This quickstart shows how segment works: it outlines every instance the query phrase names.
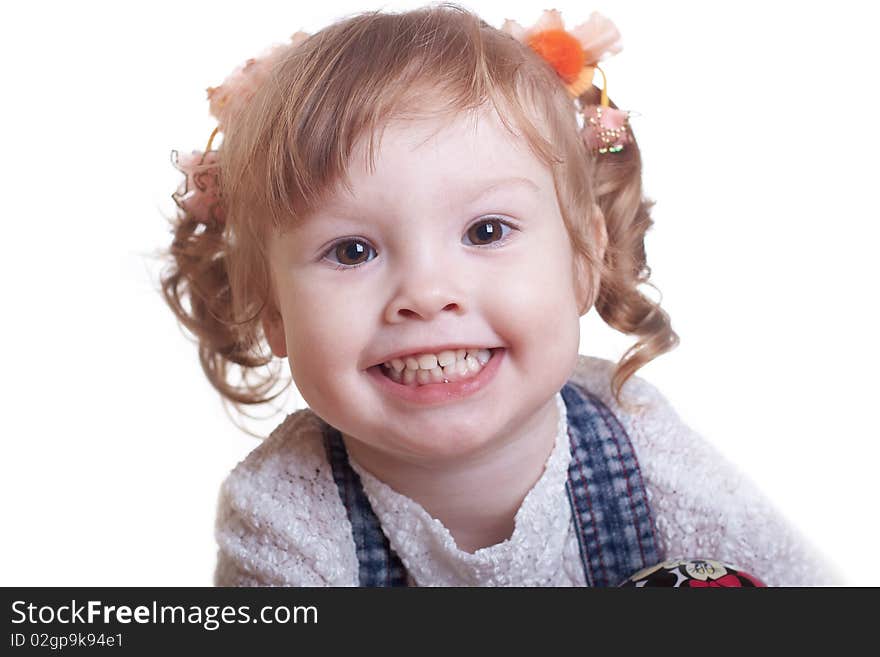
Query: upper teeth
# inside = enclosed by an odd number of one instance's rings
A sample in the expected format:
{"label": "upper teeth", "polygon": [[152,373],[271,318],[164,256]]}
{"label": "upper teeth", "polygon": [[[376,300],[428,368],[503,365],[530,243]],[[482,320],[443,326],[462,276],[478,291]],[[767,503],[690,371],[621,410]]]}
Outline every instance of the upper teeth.
{"label": "upper teeth", "polygon": [[459,349],[442,351],[436,354],[428,353],[410,356],[400,359],[393,359],[388,362],[384,363],[385,367],[392,369],[396,372],[400,372],[405,369],[416,370],[431,370],[438,367],[446,367],[454,364],[458,361],[466,361],[468,356],[477,360],[480,365],[484,365],[489,361],[491,354],[489,349]]}

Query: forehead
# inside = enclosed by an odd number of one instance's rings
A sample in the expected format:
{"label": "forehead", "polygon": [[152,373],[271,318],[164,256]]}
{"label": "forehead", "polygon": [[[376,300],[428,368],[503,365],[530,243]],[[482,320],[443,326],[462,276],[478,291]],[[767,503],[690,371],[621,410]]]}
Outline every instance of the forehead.
{"label": "forehead", "polygon": [[352,203],[386,203],[393,199],[404,201],[409,197],[432,198],[440,204],[452,196],[472,194],[490,187],[518,186],[536,191],[553,187],[552,172],[532,151],[526,139],[505,126],[495,111],[482,108],[471,112],[460,112],[456,116],[389,121],[371,138],[363,138],[355,144],[349,164],[347,180],[343,179],[325,199],[324,207],[330,209]]}

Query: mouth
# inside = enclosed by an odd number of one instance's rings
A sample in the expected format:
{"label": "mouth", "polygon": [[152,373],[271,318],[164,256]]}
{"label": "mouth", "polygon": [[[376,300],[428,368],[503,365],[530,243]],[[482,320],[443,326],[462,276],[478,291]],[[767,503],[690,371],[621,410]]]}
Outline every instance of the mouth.
{"label": "mouth", "polygon": [[[466,353],[462,359],[456,358],[455,362],[442,366],[438,365],[428,368],[411,368],[407,366],[399,369],[392,363],[375,365],[367,369],[367,373],[374,382],[384,393],[401,400],[423,406],[442,404],[473,395],[488,385],[494,378],[506,353],[504,347],[477,350],[473,355]],[[426,358],[423,364],[430,365],[430,361]]]}

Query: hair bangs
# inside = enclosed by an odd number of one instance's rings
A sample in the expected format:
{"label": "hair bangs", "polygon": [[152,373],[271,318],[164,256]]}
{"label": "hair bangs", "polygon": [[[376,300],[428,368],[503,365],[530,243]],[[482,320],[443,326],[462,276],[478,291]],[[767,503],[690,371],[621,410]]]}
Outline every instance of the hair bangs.
{"label": "hair bangs", "polygon": [[495,30],[470,13],[453,5],[396,15],[372,13],[359,15],[324,29],[296,47],[281,60],[238,124],[232,127],[223,144],[224,183],[231,222],[262,241],[269,226],[281,231],[296,225],[340,187],[350,187],[349,169],[355,149],[363,143],[369,171],[375,170],[375,156],[385,128],[392,123],[426,119],[441,120],[441,125],[491,105],[511,134],[525,137],[536,156],[549,166],[560,162],[558,129],[540,130],[561,109],[570,116],[572,131],[575,124],[572,103],[543,62],[528,61],[531,53],[510,36]]}

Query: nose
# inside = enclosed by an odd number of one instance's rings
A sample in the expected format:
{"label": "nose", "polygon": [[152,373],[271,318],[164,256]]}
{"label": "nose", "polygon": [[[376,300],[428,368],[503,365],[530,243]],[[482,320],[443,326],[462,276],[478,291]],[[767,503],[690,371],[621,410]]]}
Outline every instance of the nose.
{"label": "nose", "polygon": [[429,249],[418,249],[421,254],[412,252],[401,265],[392,294],[385,309],[385,320],[390,323],[399,323],[408,319],[432,320],[440,313],[447,312],[462,314],[466,311],[465,292],[461,282],[464,276],[459,263],[454,263],[440,255],[437,248]]}

